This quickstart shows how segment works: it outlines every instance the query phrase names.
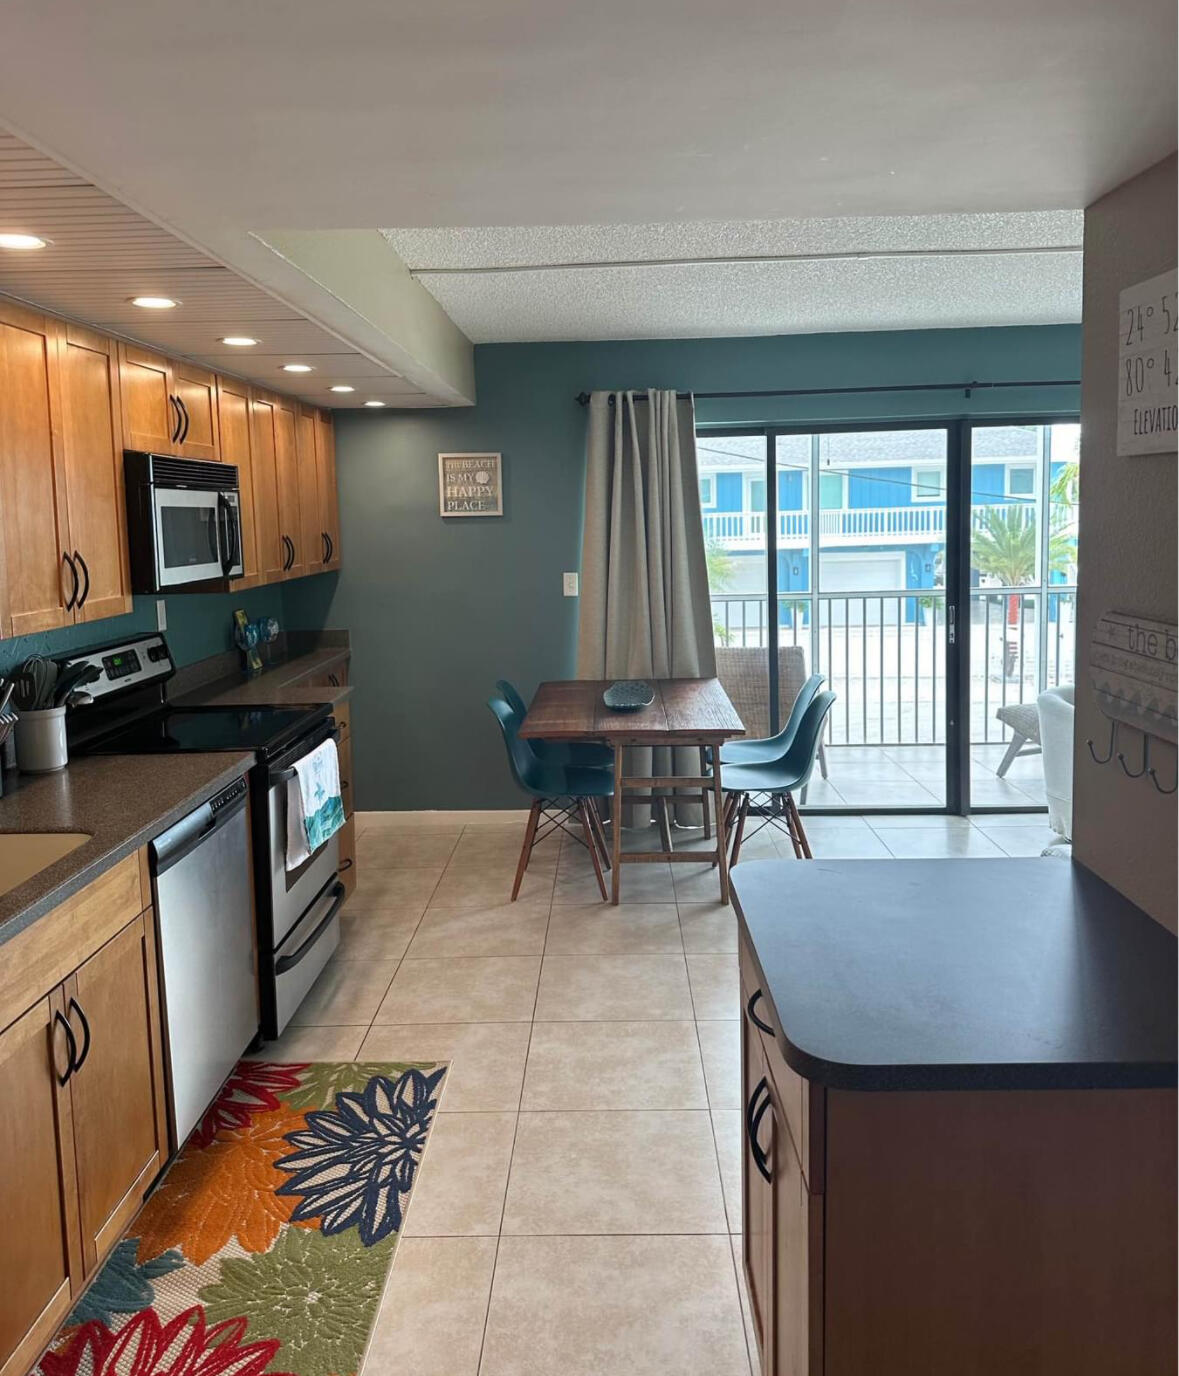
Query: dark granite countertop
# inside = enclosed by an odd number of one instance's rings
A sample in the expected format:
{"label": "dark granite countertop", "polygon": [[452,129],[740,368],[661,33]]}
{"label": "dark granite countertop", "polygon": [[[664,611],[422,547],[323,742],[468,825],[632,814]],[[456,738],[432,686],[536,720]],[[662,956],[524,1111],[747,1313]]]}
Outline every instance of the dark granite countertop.
{"label": "dark granite countertop", "polygon": [[1106,1088],[1169,1086],[1176,1084],[1176,938],[1092,873],[1072,862],[1039,858],[991,860],[745,862],[732,872],[739,917],[775,1015],[786,1063],[806,1079],[834,1088],[868,1090]]}
{"label": "dark granite countertop", "polygon": [[330,672],[332,668],[343,664],[350,655],[349,647],[344,645],[323,647],[279,661],[252,679],[240,672],[213,680],[170,697],[174,706],[244,706],[337,703],[349,697],[352,690],[348,685],[309,685],[300,681],[318,672]]}
{"label": "dark granite countertop", "polygon": [[6,793],[0,800],[0,833],[87,832],[92,839],[0,897],[0,945],[60,903],[249,770],[255,761],[252,752],[215,753],[138,756],[102,756],[78,758],[57,774],[5,776]]}

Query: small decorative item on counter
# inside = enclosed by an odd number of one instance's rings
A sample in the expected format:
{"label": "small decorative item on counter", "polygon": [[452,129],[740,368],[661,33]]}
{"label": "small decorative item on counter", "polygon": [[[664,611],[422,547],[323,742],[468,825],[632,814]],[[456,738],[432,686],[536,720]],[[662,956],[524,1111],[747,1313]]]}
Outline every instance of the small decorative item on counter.
{"label": "small decorative item on counter", "polygon": [[62,706],[20,711],[16,727],[16,754],[18,769],[28,773],[45,773],[60,770],[68,763],[68,755],[65,719],[66,706]]}
{"label": "small decorative item on counter", "polygon": [[249,622],[244,611],[239,609],[234,612],[234,639],[242,653],[246,673],[251,677],[261,672],[263,666],[258,651],[259,636],[258,624]]}
{"label": "small decorative item on counter", "polygon": [[276,618],[269,617],[260,620],[257,624],[259,628],[259,638],[262,649],[262,656],[266,663],[273,663],[275,656],[274,646],[280,633],[280,625]]}

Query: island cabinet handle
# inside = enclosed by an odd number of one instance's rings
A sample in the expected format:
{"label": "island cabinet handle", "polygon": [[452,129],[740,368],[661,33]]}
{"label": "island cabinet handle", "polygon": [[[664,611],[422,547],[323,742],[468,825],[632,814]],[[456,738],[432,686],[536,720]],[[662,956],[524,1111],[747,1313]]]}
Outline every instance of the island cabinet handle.
{"label": "island cabinet handle", "polygon": [[75,998],[71,997],[68,1004],[67,1013],[71,1015],[76,1013],[82,1024],[83,1036],[83,1044],[74,1068],[77,1072],[81,1070],[88,1056],[91,1045],[91,1030],[86,1014]]}
{"label": "island cabinet handle", "polygon": [[768,1035],[774,1035],[773,1027],[760,1018],[754,1011],[756,1005],[763,996],[763,991],[759,988],[749,999],[747,1005],[747,1014],[756,1027]]}
{"label": "island cabinet handle", "polygon": [[767,1183],[772,1183],[772,1173],[767,1155],[759,1144],[758,1135],[762,1119],[771,1104],[771,1098],[766,1078],[762,1077],[754,1089],[746,1108],[746,1126],[751,1156],[757,1169]]}
{"label": "island cabinet handle", "polygon": [[75,1035],[72,1027],[64,1015],[59,1010],[54,1010],[53,1019],[54,1023],[62,1026],[66,1036],[68,1056],[68,1063],[65,1072],[55,1072],[59,1085],[64,1087],[78,1066],[78,1050]]}

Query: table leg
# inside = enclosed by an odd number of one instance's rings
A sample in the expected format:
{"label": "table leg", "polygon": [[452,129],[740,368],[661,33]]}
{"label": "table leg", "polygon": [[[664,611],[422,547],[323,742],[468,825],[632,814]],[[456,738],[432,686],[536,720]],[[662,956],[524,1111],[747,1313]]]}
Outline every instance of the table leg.
{"label": "table leg", "polygon": [[719,748],[716,749],[713,773],[713,783],[715,803],[715,827],[721,903],[727,905],[730,901],[729,869],[728,867],[726,819],[724,813],[724,796],[722,786],[722,773],[719,761]]}
{"label": "table leg", "polygon": [[620,899],[622,808],[623,780],[623,757],[624,747],[617,743],[614,748],[614,788],[612,802],[612,832],[611,903],[618,906]]}

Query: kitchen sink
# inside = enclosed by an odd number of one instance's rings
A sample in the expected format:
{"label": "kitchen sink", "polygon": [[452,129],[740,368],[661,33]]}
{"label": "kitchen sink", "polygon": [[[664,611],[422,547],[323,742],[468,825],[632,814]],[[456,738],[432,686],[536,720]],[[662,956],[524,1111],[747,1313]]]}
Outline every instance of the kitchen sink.
{"label": "kitchen sink", "polygon": [[88,833],[57,832],[51,833],[0,833],[0,895],[7,893],[91,839]]}

